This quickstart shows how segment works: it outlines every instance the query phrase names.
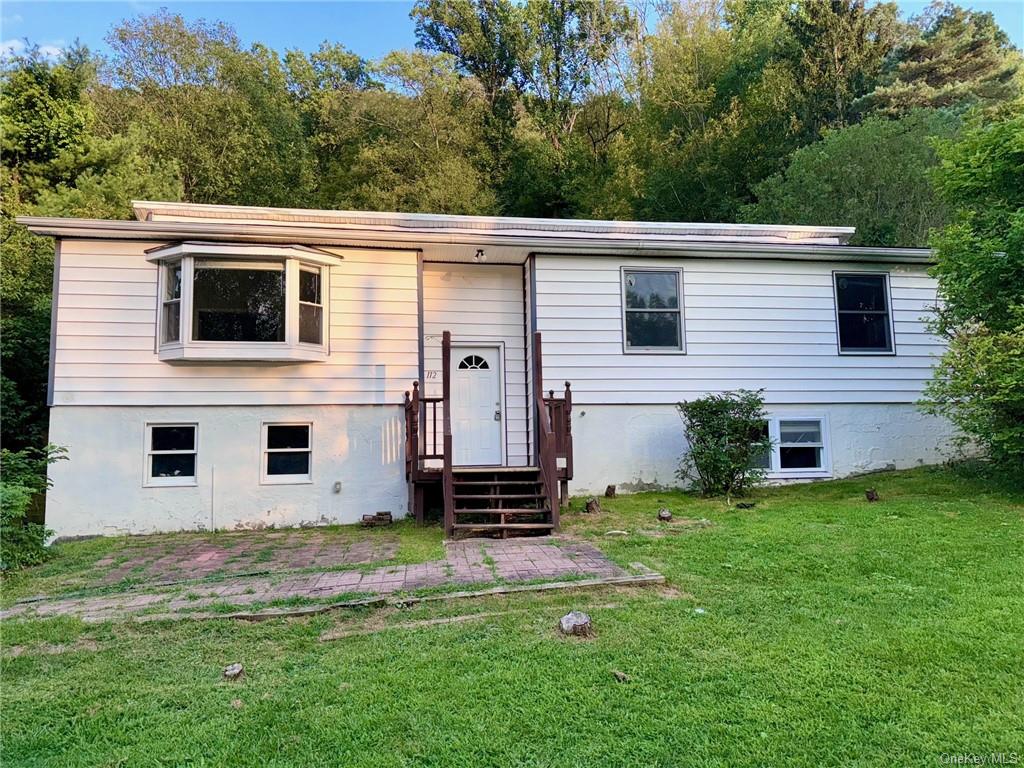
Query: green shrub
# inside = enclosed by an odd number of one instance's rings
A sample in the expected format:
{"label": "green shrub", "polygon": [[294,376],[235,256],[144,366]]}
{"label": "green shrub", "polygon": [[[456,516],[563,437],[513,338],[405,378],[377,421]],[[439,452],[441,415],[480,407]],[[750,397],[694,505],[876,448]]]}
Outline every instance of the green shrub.
{"label": "green shrub", "polygon": [[960,440],[967,447],[980,447],[1007,481],[1024,484],[1024,307],[1018,307],[1019,322],[1016,327],[997,332],[980,323],[970,326],[962,326],[950,340],[948,348],[926,390],[923,405],[927,411],[948,417],[964,433]]}
{"label": "green shrub", "polygon": [[767,416],[764,407],[762,391],[740,391],[709,395],[676,405],[682,419],[689,450],[682,458],[678,475],[683,481],[696,483],[703,495],[739,495],[763,479],[763,471],[752,466],[755,459],[771,448],[770,441],[765,428]]}
{"label": "green shrub", "polygon": [[15,452],[0,449],[0,531],[0,570],[7,571],[42,562],[49,555],[44,543],[51,534],[43,525],[28,520],[28,512],[33,499],[38,494],[44,493],[50,484],[47,475],[47,465],[66,458],[66,449],[51,445],[41,449],[30,448]]}

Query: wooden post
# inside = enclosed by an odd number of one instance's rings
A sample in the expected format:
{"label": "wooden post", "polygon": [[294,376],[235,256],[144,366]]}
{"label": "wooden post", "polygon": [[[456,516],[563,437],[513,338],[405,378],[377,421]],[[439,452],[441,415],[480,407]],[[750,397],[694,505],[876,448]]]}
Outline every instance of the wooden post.
{"label": "wooden post", "polygon": [[443,441],[443,471],[442,475],[444,504],[444,523],[446,536],[452,537],[454,531],[453,464],[453,446],[452,441],[450,400],[451,394],[450,368],[451,362],[451,335],[449,331],[445,330],[442,337],[442,387],[444,436]]}
{"label": "wooden post", "polygon": [[534,398],[536,402],[537,426],[539,441],[539,468],[551,512],[551,521],[555,531],[559,526],[559,505],[555,440],[549,411],[544,397],[543,384],[542,341],[540,332],[535,332],[533,361],[534,373]]}
{"label": "wooden post", "polygon": [[563,503],[568,504],[568,481],[573,478],[573,444],[571,423],[572,401],[572,395],[570,382],[566,380],[565,385],[564,403],[563,412],[564,416],[565,456],[566,463],[562,483],[562,491]]}

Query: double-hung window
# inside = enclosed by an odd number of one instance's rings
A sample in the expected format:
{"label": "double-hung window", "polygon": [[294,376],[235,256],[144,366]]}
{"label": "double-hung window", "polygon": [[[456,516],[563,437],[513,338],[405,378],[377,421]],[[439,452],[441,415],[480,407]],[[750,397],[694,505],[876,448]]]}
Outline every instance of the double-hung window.
{"label": "double-hung window", "polygon": [[147,424],[146,429],[146,473],[145,484],[152,486],[196,485],[197,461],[198,449],[196,424]]}
{"label": "double-hung window", "polygon": [[311,481],[312,458],[311,423],[264,423],[262,439],[262,468],[261,475],[263,483],[274,484],[306,483]]}
{"label": "double-hung window", "polygon": [[837,327],[840,354],[894,354],[894,348],[889,295],[888,275],[883,273],[834,272],[834,281]]}
{"label": "double-hung window", "polygon": [[341,256],[316,249],[294,246],[185,242],[151,250],[146,257],[160,264],[158,351],[161,360],[282,361],[317,361],[328,357],[329,268],[343,264]]}
{"label": "double-hung window", "polygon": [[622,273],[622,295],[624,338],[624,348],[626,352],[660,353],[685,351],[685,335],[682,306],[682,270],[675,269],[623,268]]}
{"label": "double-hung window", "polygon": [[166,263],[163,267],[163,287],[161,313],[162,343],[172,343],[180,341],[180,331],[182,270],[180,261]]}
{"label": "double-hung window", "polygon": [[771,445],[770,449],[752,458],[750,467],[764,470],[769,478],[827,477],[831,475],[831,461],[829,449],[827,420],[822,416],[771,416],[764,422],[764,433],[769,437]]}
{"label": "double-hung window", "polygon": [[323,327],[322,270],[318,267],[301,265],[298,273],[299,281],[299,343],[318,345],[322,343]]}

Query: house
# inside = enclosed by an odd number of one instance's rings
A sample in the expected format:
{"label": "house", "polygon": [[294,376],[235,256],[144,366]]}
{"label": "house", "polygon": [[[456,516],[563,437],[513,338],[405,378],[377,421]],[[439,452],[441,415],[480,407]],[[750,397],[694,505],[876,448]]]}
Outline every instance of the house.
{"label": "house", "polygon": [[28,229],[57,239],[50,380],[51,442],[69,447],[70,459],[53,467],[46,522],[60,535],[349,523],[377,511],[422,515],[427,507],[443,506],[448,531],[551,530],[566,492],[597,492],[614,483],[623,491],[678,485],[675,471],[685,447],[675,403],[711,392],[764,388],[774,448],[763,465],[775,481],[827,477],[939,461],[952,427],[914,407],[942,346],[925,325],[937,295],[928,250],[850,247],[851,228],[619,222],[328,211],[137,202],[135,222],[23,217]]}

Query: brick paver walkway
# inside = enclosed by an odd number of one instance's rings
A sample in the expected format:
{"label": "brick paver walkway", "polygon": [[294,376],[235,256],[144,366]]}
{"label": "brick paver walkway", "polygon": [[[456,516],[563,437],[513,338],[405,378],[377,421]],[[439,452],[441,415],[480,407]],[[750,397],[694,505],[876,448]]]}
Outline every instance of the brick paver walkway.
{"label": "brick paver walkway", "polygon": [[345,570],[229,579],[191,585],[171,591],[127,592],[97,597],[46,600],[17,604],[0,613],[0,618],[15,617],[78,616],[89,621],[99,621],[144,612],[185,615],[202,611],[216,604],[237,606],[264,605],[296,598],[337,598],[344,595],[396,593],[432,587],[538,580],[555,580],[570,577],[602,577],[623,576],[627,573],[605,557],[597,548],[582,542],[544,538],[504,540],[463,540],[446,543],[446,560],[410,565],[398,565],[366,570]]}
{"label": "brick paver walkway", "polygon": [[254,572],[276,572],[300,569],[319,568],[323,569],[385,561],[394,557],[399,545],[397,537],[382,537],[353,541],[340,536],[307,531],[252,532],[221,533],[207,539],[191,536],[184,540],[180,537],[169,537],[165,543],[150,537],[139,537],[122,550],[95,563],[94,567],[105,571],[98,580],[102,585],[113,585],[127,579],[137,582],[166,582]]}

